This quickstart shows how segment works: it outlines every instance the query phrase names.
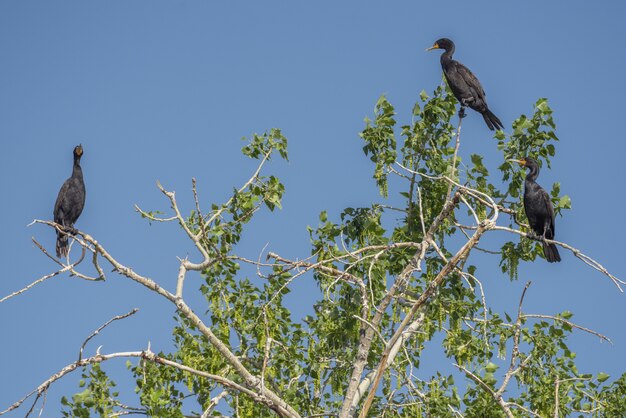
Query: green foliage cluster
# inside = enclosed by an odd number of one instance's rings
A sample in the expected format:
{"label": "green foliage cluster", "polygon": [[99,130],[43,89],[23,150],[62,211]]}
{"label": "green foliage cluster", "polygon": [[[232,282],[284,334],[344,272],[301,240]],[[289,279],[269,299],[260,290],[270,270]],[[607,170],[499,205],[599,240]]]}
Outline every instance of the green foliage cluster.
{"label": "green foliage cluster", "polygon": [[101,364],[93,364],[91,367],[84,369],[78,386],[86,389],[72,396],[72,400],[62,397],[61,403],[68,409],[61,412],[63,417],[72,417],[89,418],[92,412],[103,417],[110,416],[114,411],[114,407],[121,405],[114,399],[118,397],[119,393],[112,390],[116,385],[101,368]]}
{"label": "green foliage cluster", "polygon": [[[362,132],[363,150],[375,166],[373,177],[385,201],[361,208],[347,208],[335,218],[322,211],[318,227],[309,227],[312,261],[319,264],[312,272],[320,293],[303,302],[313,304],[315,314],[296,321],[283,303],[291,282],[301,274],[292,264],[276,263],[264,267],[263,280],[248,278],[241,264],[247,262],[235,252],[245,226],[261,206],[279,209],[284,187],[275,176],[258,176],[246,187],[235,191],[225,204],[213,204],[208,214],[191,212],[186,225],[195,233],[202,233],[204,247],[215,261],[202,272],[204,281],[199,290],[206,301],[205,322],[242,363],[303,416],[319,414],[338,414],[348,387],[365,321],[371,321],[391,286],[419,250],[415,247],[441,211],[449,194],[449,179],[490,196],[499,205],[515,215],[499,218],[527,232],[521,198],[525,173],[506,160],[530,155],[547,168],[556,151],[555,126],[547,99],[538,99],[530,116],[523,115],[514,121],[511,135],[498,130],[494,142],[502,156],[498,177],[490,174],[481,155],[474,154],[467,163],[454,153],[458,132],[453,123],[456,101],[448,89],[439,86],[431,96],[423,92],[413,109],[411,122],[397,129],[395,109],[384,96],[379,99]],[[454,417],[459,410],[467,417],[506,416],[490,392],[498,390],[507,371],[514,341],[519,337],[519,352],[514,354],[524,363],[503,395],[516,416],[555,416],[555,385],[558,380],[559,416],[624,416],[626,412],[626,374],[610,383],[605,373],[593,375],[579,372],[566,340],[572,331],[569,311],[551,319],[537,319],[499,314],[484,304],[477,279],[478,267],[463,260],[456,271],[449,274],[423,309],[420,327],[388,368],[370,411],[370,417]],[[421,268],[386,308],[367,357],[365,374],[375,369],[388,342],[414,301],[436,277],[448,260],[470,232],[459,225],[475,215],[482,221],[493,212],[474,195],[464,196],[472,209],[460,206],[435,229],[433,239],[440,251],[427,250]],[[136,380],[141,411],[154,417],[182,417],[183,404],[199,415],[223,388],[215,382],[188,372],[146,361],[128,365]],[[177,315],[173,335],[175,351],[159,355],[195,369],[223,376],[244,386],[246,382],[210,342],[183,315]],[[96,363],[83,372],[85,390],[70,399],[63,398],[64,416],[108,415],[121,408],[108,377]],[[521,263],[543,257],[539,243],[511,234],[496,253],[502,272],[515,281]],[[287,160],[287,141],[278,129],[262,135],[254,135],[243,149],[246,156],[259,160],[277,155]],[[268,408],[248,396],[231,389],[214,415],[224,414],[245,417],[275,416]],[[429,377],[419,371],[425,349],[437,349],[440,340],[442,356],[480,379],[480,383],[464,372],[443,370]],[[557,213],[572,207],[557,183],[552,186],[551,197]],[[348,273],[364,282],[370,309],[365,311],[360,287],[332,272]],[[392,207],[398,196],[403,204]]]}

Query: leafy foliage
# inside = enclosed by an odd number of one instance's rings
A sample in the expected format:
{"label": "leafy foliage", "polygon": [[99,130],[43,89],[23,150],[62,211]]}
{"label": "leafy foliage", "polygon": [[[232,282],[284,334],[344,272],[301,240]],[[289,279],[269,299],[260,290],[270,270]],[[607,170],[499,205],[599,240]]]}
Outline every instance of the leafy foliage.
{"label": "leafy foliage", "polygon": [[79,387],[84,388],[84,390],[72,396],[72,400],[62,397],[61,402],[69,410],[61,412],[63,417],[90,417],[92,411],[102,417],[108,417],[113,413],[120,404],[117,400],[118,392],[111,391],[116,385],[101,368],[101,364],[93,364],[91,367],[83,369],[82,378],[79,383]]}
{"label": "leafy foliage", "polygon": [[[308,228],[312,245],[310,262],[287,262],[269,254],[276,262],[258,263],[260,280],[252,280],[243,264],[251,262],[235,252],[245,227],[260,207],[280,208],[284,187],[277,177],[256,175],[245,187],[235,190],[225,204],[212,204],[210,213],[191,212],[186,225],[193,233],[202,235],[202,245],[213,261],[203,272],[204,282],[199,289],[206,304],[203,320],[248,370],[303,415],[336,414],[341,410],[363,336],[379,312],[381,316],[365,360],[364,375],[371,375],[401,322],[477,225],[495,213],[484,201],[487,194],[507,215],[501,216],[509,226],[528,231],[521,201],[525,173],[506,160],[531,155],[547,168],[556,153],[555,125],[547,99],[538,99],[530,116],[522,115],[513,122],[511,135],[498,130],[494,142],[502,154],[499,179],[490,174],[481,155],[473,154],[465,166],[455,151],[459,133],[452,122],[457,102],[448,89],[439,86],[431,97],[424,91],[413,109],[411,122],[396,129],[396,111],[383,95],[360,135],[364,143],[363,150],[373,163],[373,177],[386,203],[347,209],[336,216],[321,212],[318,226]],[[415,330],[388,366],[368,415],[392,417],[455,417],[460,410],[467,417],[504,417],[505,410],[493,394],[502,389],[502,401],[517,416],[553,416],[558,403],[558,415],[619,416],[626,414],[626,374],[610,383],[608,374],[582,374],[575,365],[575,354],[566,343],[572,329],[569,312],[543,319],[494,312],[485,304],[477,268],[464,257],[420,308]],[[135,377],[140,408],[149,416],[182,417],[184,407],[201,414],[224,388],[216,381],[186,371],[143,360],[129,368]],[[197,370],[218,375],[250,389],[255,389],[185,316],[178,313],[173,331],[174,351],[159,356]],[[104,416],[120,408],[113,385],[97,363],[83,372],[85,390],[70,399],[63,398],[64,416],[89,416],[89,411]],[[541,245],[512,234],[495,253],[503,274],[516,281],[520,264],[542,257]],[[310,270],[320,292],[307,300],[315,312],[301,320],[292,317],[284,302],[291,282]],[[287,139],[275,128],[268,133],[253,136],[243,150],[244,155],[261,161],[277,154],[287,160]],[[236,416],[273,416],[273,412],[248,394],[229,389],[218,411]],[[458,368],[426,376],[419,371],[426,350],[436,350]],[[448,216],[441,216],[452,188],[451,181],[470,191]],[[551,187],[551,198],[558,214],[572,206],[557,182]],[[392,296],[390,290],[410,266],[409,279]],[[515,385],[502,386],[507,375]],[[430,246],[421,255],[423,239]]]}

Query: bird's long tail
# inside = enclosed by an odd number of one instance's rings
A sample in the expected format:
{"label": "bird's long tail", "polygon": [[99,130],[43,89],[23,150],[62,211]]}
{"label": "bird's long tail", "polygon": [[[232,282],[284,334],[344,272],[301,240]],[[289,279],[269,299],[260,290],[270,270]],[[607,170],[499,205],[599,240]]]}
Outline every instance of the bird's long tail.
{"label": "bird's long tail", "polygon": [[558,250],[555,244],[549,244],[544,242],[543,245],[543,251],[547,261],[552,263],[553,262],[560,262],[561,260]]}
{"label": "bird's long tail", "polygon": [[61,231],[57,231],[56,252],[57,257],[61,258],[62,257],[67,257],[68,253],[68,235],[60,232]]}
{"label": "bird's long tail", "polygon": [[483,117],[490,130],[498,129],[503,131],[504,127],[502,123],[497,116],[488,109],[486,109],[482,114]]}

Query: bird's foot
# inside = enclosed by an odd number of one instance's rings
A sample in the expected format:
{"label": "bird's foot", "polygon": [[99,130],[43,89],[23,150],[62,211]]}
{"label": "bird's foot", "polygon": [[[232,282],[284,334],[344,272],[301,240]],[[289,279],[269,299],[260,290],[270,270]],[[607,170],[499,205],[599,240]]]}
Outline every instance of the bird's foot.
{"label": "bird's foot", "polygon": [[546,238],[545,235],[540,235],[536,233],[533,231],[529,231],[527,234],[528,238],[530,238],[530,239],[542,242],[545,242]]}
{"label": "bird's foot", "polygon": [[462,105],[458,113],[459,118],[463,119],[466,115],[465,111],[465,107],[463,106]]}
{"label": "bird's foot", "polygon": [[527,237],[530,239],[536,240],[540,240],[541,237],[538,235],[533,231],[528,231],[527,233]]}

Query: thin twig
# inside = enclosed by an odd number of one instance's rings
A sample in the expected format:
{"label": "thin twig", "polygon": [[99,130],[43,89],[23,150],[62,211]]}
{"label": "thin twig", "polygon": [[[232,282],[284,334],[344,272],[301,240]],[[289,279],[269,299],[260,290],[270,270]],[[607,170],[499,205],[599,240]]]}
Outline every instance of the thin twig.
{"label": "thin twig", "polygon": [[604,335],[593,330],[576,324],[570,321],[560,317],[550,315],[532,314],[524,314],[523,317],[526,318],[532,318],[549,319],[560,322],[564,323],[572,327],[586,332],[596,336],[603,340],[613,344],[610,338]]}
{"label": "thin twig", "polygon": [[59,270],[50,274],[44,276],[21,289],[10,294],[0,299],[0,303],[27,291],[36,285],[41,283],[49,279],[65,272],[70,271],[83,260],[85,252],[84,248],[82,254],[79,260],[72,264],[65,265],[58,260],[50,256],[44,248],[32,237],[32,240],[39,248],[44,254],[63,267]]}
{"label": "thin twig", "polygon": [[143,210],[136,204],[135,203],[134,207],[137,213],[138,212],[144,217],[152,221],[159,222],[171,222],[176,220],[177,218],[178,217],[174,216],[167,218],[159,218]]}
{"label": "thin twig", "polygon": [[88,342],[107,326],[113,322],[119,320],[126,318],[138,312],[138,308],[134,308],[129,312],[125,314],[116,316],[111,319],[94,331],[82,344],[79,352],[78,361],[81,361],[84,348]]}
{"label": "thin twig", "polygon": [[529,234],[515,229],[501,226],[495,226],[493,230],[500,230],[514,233],[524,237],[545,242],[549,244],[555,244],[569,250],[578,258],[588,265],[610,278],[617,288],[623,293],[622,285],[626,285],[626,282],[619,279],[613,275],[605,268],[601,264],[590,257],[582,253],[580,250],[565,243],[558,241],[537,237],[533,234]]}
{"label": "thin twig", "polygon": [[223,390],[223,391],[211,399],[209,405],[205,410],[202,415],[201,418],[209,418],[209,415],[215,407],[220,401],[223,398],[229,394],[229,390]]}
{"label": "thin twig", "polygon": [[265,405],[275,410],[277,406],[271,400],[259,395],[255,392],[246,388],[235,382],[224,377],[204,372],[158,356],[148,349],[144,351],[120,352],[103,355],[98,355],[83,359],[68,365],[52,376],[24,397],[4,410],[0,412],[0,416],[17,408],[27,399],[35,394],[40,395],[52,384],[63,377],[79,368],[92,364],[97,364],[109,360],[117,358],[138,358],[149,361],[154,363],[176,368],[189,373],[212,380],[230,389],[246,394],[256,401]]}
{"label": "thin twig", "polygon": [[513,345],[510,363],[509,367],[503,379],[503,383],[495,394],[500,398],[506,389],[511,378],[516,372],[515,366],[519,353],[519,348],[521,328],[524,316],[522,314],[522,306],[525,295],[532,282],[528,281],[525,286],[519,301],[517,319],[515,325],[513,339]]}
{"label": "thin twig", "polygon": [[[460,137],[462,121],[463,119],[459,113],[459,122],[456,135],[456,141],[453,158],[450,177],[453,178],[455,177],[457,156],[460,145]],[[452,191],[452,183],[450,183],[446,195],[450,200]]]}

